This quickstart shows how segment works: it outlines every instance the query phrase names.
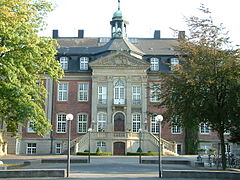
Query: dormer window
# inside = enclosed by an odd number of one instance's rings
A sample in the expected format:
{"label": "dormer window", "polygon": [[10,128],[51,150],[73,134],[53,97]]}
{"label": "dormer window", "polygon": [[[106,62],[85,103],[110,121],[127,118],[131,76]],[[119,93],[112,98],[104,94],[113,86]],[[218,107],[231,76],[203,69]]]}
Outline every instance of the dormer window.
{"label": "dormer window", "polygon": [[64,70],[68,70],[68,59],[69,61],[68,57],[60,57],[59,62],[60,60],[61,68]]}
{"label": "dormer window", "polygon": [[178,68],[179,60],[180,59],[175,58],[171,58],[170,62],[171,66],[171,70],[173,70],[177,68]]}
{"label": "dormer window", "polygon": [[151,71],[159,71],[159,59],[157,58],[152,58],[150,59],[151,67]]}
{"label": "dormer window", "polygon": [[81,57],[80,60],[80,70],[88,70],[88,66],[89,58],[87,57]]}

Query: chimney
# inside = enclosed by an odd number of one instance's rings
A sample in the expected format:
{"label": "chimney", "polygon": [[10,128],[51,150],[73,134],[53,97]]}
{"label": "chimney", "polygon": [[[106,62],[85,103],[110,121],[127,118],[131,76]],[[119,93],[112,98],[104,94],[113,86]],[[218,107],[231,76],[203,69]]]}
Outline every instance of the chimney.
{"label": "chimney", "polygon": [[59,37],[58,34],[58,30],[53,30],[52,33],[52,38],[57,39]]}
{"label": "chimney", "polygon": [[185,31],[179,31],[178,34],[178,38],[181,39],[185,39]]}
{"label": "chimney", "polygon": [[78,30],[78,38],[84,38],[84,30]]}
{"label": "chimney", "polygon": [[160,37],[160,30],[155,30],[154,33],[154,39],[160,39],[161,35]]}

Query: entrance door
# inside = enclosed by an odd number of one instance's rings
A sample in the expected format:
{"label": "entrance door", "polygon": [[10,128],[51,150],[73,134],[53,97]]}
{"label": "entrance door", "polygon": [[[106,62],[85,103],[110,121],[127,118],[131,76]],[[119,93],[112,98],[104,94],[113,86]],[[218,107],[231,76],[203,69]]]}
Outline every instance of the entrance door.
{"label": "entrance door", "polygon": [[114,153],[112,154],[117,155],[125,155],[125,143],[121,142],[115,142],[114,145]]}
{"label": "entrance door", "polygon": [[117,113],[114,117],[114,131],[124,131],[125,127],[124,129],[124,123],[125,123],[124,119],[124,115],[121,113]]}

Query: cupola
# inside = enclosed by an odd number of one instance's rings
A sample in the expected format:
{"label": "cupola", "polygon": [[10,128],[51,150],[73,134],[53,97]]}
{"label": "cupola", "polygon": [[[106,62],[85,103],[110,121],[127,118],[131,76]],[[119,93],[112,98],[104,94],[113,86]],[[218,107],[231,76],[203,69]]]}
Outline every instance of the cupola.
{"label": "cupola", "polygon": [[113,15],[111,23],[110,21],[111,27],[111,37],[114,38],[123,38],[127,37],[126,29],[126,25],[129,23],[127,21],[123,19],[122,11],[120,9],[120,0],[118,0],[118,9]]}

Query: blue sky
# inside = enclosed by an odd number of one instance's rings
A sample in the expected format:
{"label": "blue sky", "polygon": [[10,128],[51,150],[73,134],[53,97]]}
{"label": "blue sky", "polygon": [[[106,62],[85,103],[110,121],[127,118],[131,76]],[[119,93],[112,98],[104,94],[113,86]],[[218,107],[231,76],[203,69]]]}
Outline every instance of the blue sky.
{"label": "blue sky", "polygon": [[[188,17],[194,15],[198,15],[198,9],[202,3],[212,11],[212,15],[216,24],[223,23],[223,24],[229,32],[229,35],[234,44],[240,44],[240,37],[239,33],[240,23],[239,19],[240,15],[239,6],[240,8],[240,0],[162,0],[121,0],[121,9],[125,18],[129,23],[127,30],[129,37],[152,37],[154,30],[161,30],[161,37],[174,37],[173,31],[170,28],[181,30],[186,30],[186,24],[184,20],[184,16]],[[59,36],[77,36],[77,29],[84,29],[85,33],[85,37],[110,37],[110,21],[114,12],[117,10],[117,0],[50,0],[55,6],[55,10],[49,14],[47,20],[48,28],[40,35],[51,36],[53,29],[59,29]]]}

